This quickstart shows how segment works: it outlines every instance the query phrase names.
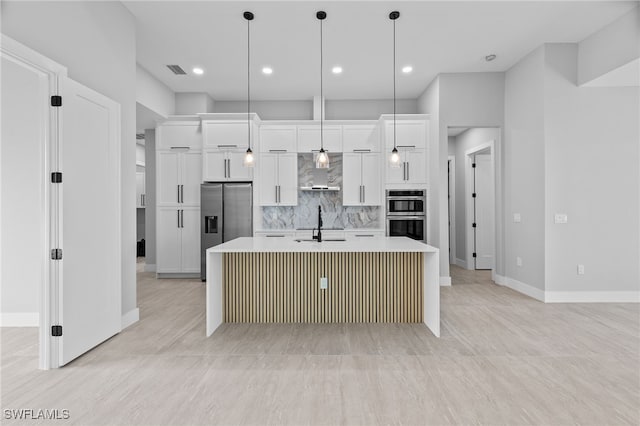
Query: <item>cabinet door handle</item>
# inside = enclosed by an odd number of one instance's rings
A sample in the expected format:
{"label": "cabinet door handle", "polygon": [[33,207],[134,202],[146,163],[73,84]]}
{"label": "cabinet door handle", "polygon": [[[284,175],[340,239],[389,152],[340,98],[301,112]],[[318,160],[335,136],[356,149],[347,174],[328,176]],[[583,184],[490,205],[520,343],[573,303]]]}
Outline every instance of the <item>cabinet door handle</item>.
{"label": "cabinet door handle", "polygon": [[353,152],[371,152],[371,149],[353,149]]}
{"label": "cabinet door handle", "polygon": [[278,185],[276,185],[274,186],[275,192],[275,203],[278,203]]}
{"label": "cabinet door handle", "polygon": [[177,210],[177,227],[180,228],[180,210]]}
{"label": "cabinet door handle", "polygon": [[219,148],[236,148],[239,146],[236,144],[220,144],[216,146]]}
{"label": "cabinet door handle", "polygon": [[410,163],[408,162],[406,162],[406,172],[407,176],[406,180],[409,181],[410,179]]}
{"label": "cabinet door handle", "polygon": [[181,203],[184,203],[184,184],[182,184],[181,187]]}
{"label": "cabinet door handle", "polygon": [[279,185],[277,186],[278,192],[278,203],[282,202],[281,201],[281,186]]}
{"label": "cabinet door handle", "polygon": [[183,228],[184,228],[184,210],[180,210],[180,227]]}
{"label": "cabinet door handle", "polygon": [[366,195],[365,191],[365,187],[366,186],[362,185],[362,203],[365,203]]}
{"label": "cabinet door handle", "polygon": [[266,238],[283,238],[286,236],[282,234],[277,234],[279,235],[265,235]]}
{"label": "cabinet door handle", "polygon": [[180,203],[180,186],[178,183],[177,188],[177,203]]}

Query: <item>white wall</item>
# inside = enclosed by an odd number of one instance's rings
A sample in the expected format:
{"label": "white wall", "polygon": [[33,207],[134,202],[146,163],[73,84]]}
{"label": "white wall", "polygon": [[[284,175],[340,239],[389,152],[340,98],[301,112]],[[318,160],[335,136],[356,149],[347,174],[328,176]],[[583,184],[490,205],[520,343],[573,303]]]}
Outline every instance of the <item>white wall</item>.
{"label": "white wall", "polygon": [[[381,114],[393,113],[393,100],[326,100],[325,107],[325,120],[378,120]],[[256,112],[262,120],[313,120],[313,100],[300,100],[298,101],[251,101],[251,111]],[[215,101],[215,113],[239,113],[246,112],[247,105],[245,101]],[[398,113],[418,113],[417,100],[397,100],[396,109]]]}
{"label": "white wall", "polygon": [[[544,97],[545,187],[546,291],[640,291],[640,194],[640,129],[640,87],[600,88],[578,87],[577,82],[577,60],[579,49],[576,44],[547,44],[545,48]],[[554,224],[554,213],[567,213],[569,220],[567,224]],[[585,264],[585,275],[577,275],[577,264]]]}
{"label": "white wall", "polygon": [[205,93],[184,92],[175,93],[175,115],[191,115],[201,113],[207,113],[214,112],[215,106],[214,100],[209,95]]}
{"label": "white wall", "polygon": [[[429,86],[418,100],[419,113],[430,113],[432,126],[432,144],[430,153],[429,168],[431,229],[437,230],[437,235],[432,235],[429,241],[444,253],[448,252],[447,198],[446,185],[447,181],[448,127],[483,127],[490,126],[503,127],[504,119],[504,73],[459,73],[455,74],[441,74]],[[449,277],[448,256],[440,256],[440,276]],[[502,215],[499,211],[496,217],[496,230],[498,238],[502,238]],[[504,266],[501,260],[504,255],[496,250],[496,271],[501,272]],[[495,196],[502,202],[501,194]]]}
{"label": "white wall", "polygon": [[164,117],[174,114],[176,107],[176,101],[174,92],[170,88],[160,81],[137,63],[136,68],[136,101],[147,108]]}
{"label": "white wall", "polygon": [[[430,115],[429,138],[429,155],[425,167],[428,167],[428,180],[429,184],[427,198],[428,211],[427,224],[428,222],[427,243],[440,249],[440,273],[441,281],[447,282],[449,278],[449,258],[441,253],[448,253],[448,242],[445,248],[441,243],[441,232],[436,232],[439,228],[441,220],[440,216],[439,193],[441,192],[440,185],[439,155],[440,147],[440,128],[439,123],[440,101],[440,77],[436,77],[417,100],[418,108],[419,113],[425,113]],[[448,215],[445,205],[445,215]],[[445,154],[447,150],[445,146]],[[448,241],[448,234],[446,238]]]}
{"label": "white wall", "polygon": [[578,46],[578,76],[577,81],[579,85],[583,85],[635,60],[640,57],[640,7],[636,7],[610,24],[581,41]]}
{"label": "white wall", "polygon": [[473,201],[466,196],[466,172],[465,168],[467,164],[465,152],[486,144],[490,141],[497,141],[500,136],[500,129],[496,128],[471,128],[454,138],[449,138],[450,148],[453,148],[456,166],[455,177],[455,196],[456,216],[455,220],[456,234],[456,258],[468,263],[471,259],[467,259],[467,234],[471,218],[467,218],[466,211],[467,204]]}
{"label": "white wall", "polygon": [[135,258],[136,250],[135,163],[136,47],[134,18],[120,2],[53,2],[2,2],[2,32],[68,68],[69,77],[121,104],[122,118],[121,122],[122,138],[121,156],[122,184],[122,314],[136,309],[136,289]]}
{"label": "white wall", "polygon": [[[506,73],[505,90],[504,188],[505,194],[505,268],[504,273],[507,277],[544,291],[544,274],[545,268],[544,257],[544,176],[545,172],[544,157],[544,48],[540,47],[525,57]],[[514,213],[521,214],[521,223],[514,223],[513,218]],[[516,266],[516,257],[522,257],[522,266]]]}
{"label": "white wall", "polygon": [[[311,120],[313,117],[313,100],[301,100],[297,101],[251,101],[251,112],[255,112],[263,120]],[[216,101],[214,111],[216,113],[246,113],[247,109],[247,105],[246,101]]]}
{"label": "white wall", "polygon": [[[325,107],[325,118],[328,120],[376,120],[383,114],[388,114],[393,113],[393,99],[385,99],[381,100],[327,100]],[[397,114],[413,114],[418,113],[417,100],[398,99],[396,102],[396,110]]]}

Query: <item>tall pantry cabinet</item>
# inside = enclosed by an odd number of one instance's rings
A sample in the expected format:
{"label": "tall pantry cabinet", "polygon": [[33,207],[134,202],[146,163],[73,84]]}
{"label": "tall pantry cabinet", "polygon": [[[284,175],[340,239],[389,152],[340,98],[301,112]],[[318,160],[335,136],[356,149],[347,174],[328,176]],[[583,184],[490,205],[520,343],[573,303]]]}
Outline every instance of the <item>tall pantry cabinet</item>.
{"label": "tall pantry cabinet", "polygon": [[181,117],[179,121],[168,121],[157,127],[156,138],[156,176],[157,198],[156,206],[157,272],[160,277],[164,274],[200,274],[200,186],[202,182],[202,131],[199,117]]}

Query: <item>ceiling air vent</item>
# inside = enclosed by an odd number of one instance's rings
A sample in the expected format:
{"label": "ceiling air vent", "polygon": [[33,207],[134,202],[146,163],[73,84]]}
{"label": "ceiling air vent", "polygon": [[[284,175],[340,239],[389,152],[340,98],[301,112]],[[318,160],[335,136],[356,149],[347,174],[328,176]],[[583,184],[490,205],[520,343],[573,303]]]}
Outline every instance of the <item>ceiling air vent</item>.
{"label": "ceiling air vent", "polygon": [[179,75],[186,75],[186,72],[178,65],[167,65],[167,66],[174,74]]}

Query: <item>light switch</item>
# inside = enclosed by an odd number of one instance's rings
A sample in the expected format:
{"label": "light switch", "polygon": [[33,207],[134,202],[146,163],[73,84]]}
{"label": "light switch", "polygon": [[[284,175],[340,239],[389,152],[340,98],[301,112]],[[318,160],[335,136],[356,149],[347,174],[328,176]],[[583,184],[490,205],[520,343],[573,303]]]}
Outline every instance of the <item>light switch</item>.
{"label": "light switch", "polygon": [[522,263],[522,258],[520,257],[516,257],[516,265],[520,267],[522,266],[523,262]]}
{"label": "light switch", "polygon": [[565,224],[568,222],[568,218],[567,214],[560,213],[556,213],[555,216],[555,223],[558,224]]}
{"label": "light switch", "polygon": [[521,214],[519,213],[514,213],[513,215],[513,219],[514,223],[520,223],[521,221]]}
{"label": "light switch", "polygon": [[577,267],[577,274],[580,275],[584,275],[585,271],[584,265],[582,264],[578,264]]}

